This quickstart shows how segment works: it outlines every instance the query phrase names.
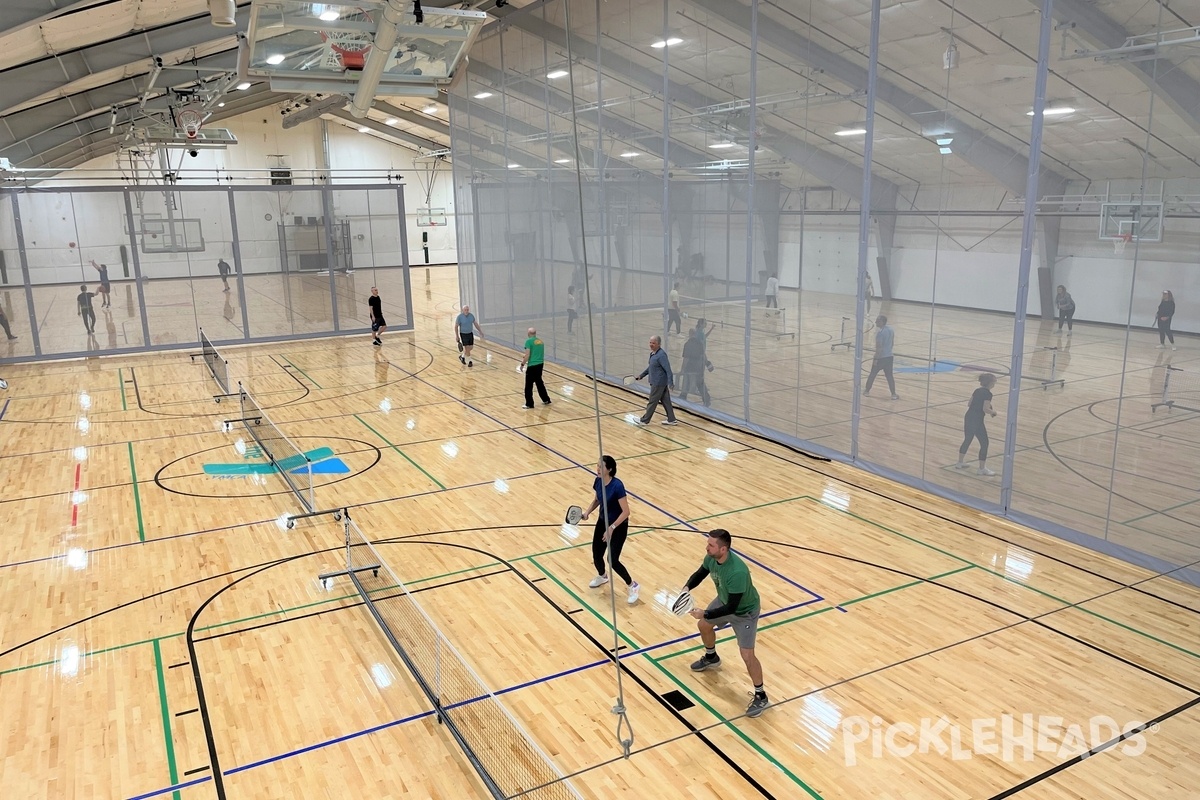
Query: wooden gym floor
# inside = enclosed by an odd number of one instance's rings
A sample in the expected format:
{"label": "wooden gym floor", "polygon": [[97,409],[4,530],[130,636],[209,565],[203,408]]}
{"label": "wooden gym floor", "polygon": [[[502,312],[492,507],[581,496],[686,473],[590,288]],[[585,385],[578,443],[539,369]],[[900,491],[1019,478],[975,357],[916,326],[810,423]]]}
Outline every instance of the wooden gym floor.
{"label": "wooden gym floor", "polygon": [[[317,476],[317,506],[346,507],[431,616],[583,797],[728,798],[1191,798],[1200,779],[1200,589],[831,462],[819,461],[681,412],[680,427],[636,429],[637,399],[617,388],[600,388],[601,430],[632,496],[633,531],[624,560],[644,589],[640,604],[615,604],[617,653],[635,743],[627,760],[616,743],[614,633],[607,589],[592,590],[588,537],[561,524],[564,507],[587,501],[597,444],[591,383],[568,369],[547,370],[554,405],[522,411],[514,353],[482,344],[473,370],[458,364],[449,328],[458,293],[453,269],[437,269],[429,286],[416,281],[417,332],[390,335],[378,350],[363,336],[229,349],[229,368],[302,449],[330,448],[343,471]],[[214,386],[201,362],[173,354],[5,368],[11,388],[0,396],[0,474],[5,530],[0,542],[0,712],[6,720],[0,778],[8,797],[144,798],[482,797],[482,786],[345,578],[324,585],[316,575],[338,567],[343,527],[327,516],[284,529],[277,518],[301,509],[278,475],[210,476],[248,462],[235,445],[245,429],[221,430],[237,404],[212,402]],[[697,675],[687,668],[698,651],[694,624],[665,612],[658,592],[681,585],[703,556],[703,528],[730,528],[764,598],[758,648],[773,706],[757,719],[743,718],[750,685],[728,636],[722,639],[723,668]]]}

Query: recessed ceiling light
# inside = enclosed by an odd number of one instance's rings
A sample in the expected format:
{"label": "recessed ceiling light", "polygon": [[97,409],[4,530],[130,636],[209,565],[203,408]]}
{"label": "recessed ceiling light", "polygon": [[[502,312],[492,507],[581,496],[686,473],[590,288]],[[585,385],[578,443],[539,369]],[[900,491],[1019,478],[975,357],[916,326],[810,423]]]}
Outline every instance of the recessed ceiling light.
{"label": "recessed ceiling light", "polygon": [[329,9],[322,12],[318,17],[323,21],[335,21],[340,17],[340,13],[337,10]]}
{"label": "recessed ceiling light", "polygon": [[631,152],[620,153],[620,157],[625,158],[633,158],[642,155],[638,152]]}
{"label": "recessed ceiling light", "polygon": [[251,84],[249,81],[244,81],[237,84],[236,89],[239,90],[245,90],[250,88]]}
{"label": "recessed ceiling light", "polygon": [[222,102],[217,103],[218,107],[225,107],[225,102],[222,101]]}
{"label": "recessed ceiling light", "polygon": [[[1055,107],[1053,108],[1045,108],[1043,112],[1044,116],[1057,116],[1066,115],[1074,113],[1076,109],[1072,107]],[[1034,111],[1027,111],[1027,116],[1034,116]]]}
{"label": "recessed ceiling light", "polygon": [[674,46],[683,42],[682,38],[674,37],[670,37],[664,40],[660,40],[652,43],[651,47],[659,49],[670,46]]}
{"label": "recessed ceiling light", "polygon": [[430,105],[422,109],[423,113],[429,114],[433,114],[437,112],[438,108],[436,105]]}
{"label": "recessed ceiling light", "polygon": [[560,159],[556,159],[553,163],[560,164],[566,164],[571,162],[571,158],[562,158]]}
{"label": "recessed ceiling light", "polygon": [[559,69],[547,73],[546,77],[550,79],[556,79],[560,78],[565,77],[570,73],[565,70]]}
{"label": "recessed ceiling light", "polygon": [[266,63],[270,65],[277,65],[283,62],[286,57],[282,54],[277,54],[279,53],[270,55],[266,60]]}
{"label": "recessed ceiling light", "polygon": [[834,135],[842,137],[865,135],[867,132],[865,128],[848,128],[840,130],[834,132]]}
{"label": "recessed ceiling light", "polygon": [[709,145],[709,149],[725,149],[732,148],[736,146],[736,144],[732,142],[720,142]]}
{"label": "recessed ceiling light", "polygon": [[385,124],[391,126],[397,124],[398,120],[394,117],[390,117],[385,120]]}
{"label": "recessed ceiling light", "polygon": [[943,155],[947,155],[952,153],[952,149],[947,146],[940,146],[939,149],[939,153]]}
{"label": "recessed ceiling light", "polygon": [[512,163],[507,165],[509,169],[516,169],[521,168],[521,164]]}
{"label": "recessed ceiling light", "polygon": [[937,145],[942,147],[946,147],[950,145],[953,141],[953,137],[945,137],[943,138],[938,138],[935,140]]}
{"label": "recessed ceiling light", "polygon": [[359,127],[358,128],[358,132],[363,133],[367,133],[370,129],[366,126],[361,126]]}
{"label": "recessed ceiling light", "polygon": [[493,93],[485,91],[483,91],[474,95],[474,99],[485,99],[491,97]]}

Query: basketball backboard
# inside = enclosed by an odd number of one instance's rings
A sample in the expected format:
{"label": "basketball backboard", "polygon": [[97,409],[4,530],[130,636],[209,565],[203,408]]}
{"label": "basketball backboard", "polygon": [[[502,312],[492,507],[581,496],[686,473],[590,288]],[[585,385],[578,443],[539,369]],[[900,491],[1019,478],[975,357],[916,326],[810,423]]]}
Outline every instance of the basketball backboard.
{"label": "basketball backboard", "polygon": [[[365,0],[351,4],[316,3],[309,0],[253,0],[248,35],[250,50],[249,75],[269,78],[272,90],[283,92],[333,92],[352,97],[361,72],[370,56],[387,4]],[[433,8],[424,10],[421,24],[417,22],[409,2],[397,26],[396,45],[389,54],[375,95],[436,97],[438,88],[449,84],[488,17],[483,11]]]}
{"label": "basketball backboard", "polygon": [[1099,235],[1102,240],[1114,241],[1124,239],[1129,241],[1160,242],[1163,236],[1163,202],[1139,202],[1124,203],[1102,202]]}

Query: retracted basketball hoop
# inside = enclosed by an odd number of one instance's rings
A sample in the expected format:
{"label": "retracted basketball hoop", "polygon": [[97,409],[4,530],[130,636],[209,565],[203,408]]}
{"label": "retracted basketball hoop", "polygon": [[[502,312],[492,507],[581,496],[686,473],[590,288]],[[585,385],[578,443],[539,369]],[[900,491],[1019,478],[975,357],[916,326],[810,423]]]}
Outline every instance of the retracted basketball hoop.
{"label": "retracted basketball hoop", "polygon": [[[372,47],[373,39],[371,33],[348,30],[329,30],[318,32],[330,49],[330,60],[342,69],[352,71],[361,71],[364,67],[366,57]],[[372,22],[371,16],[364,9],[357,9],[353,12],[343,15],[341,19],[352,22]],[[331,63],[326,66],[336,66]]]}
{"label": "retracted basketball hoop", "polygon": [[1114,246],[1114,251],[1116,255],[1122,255],[1125,251],[1126,247],[1133,239],[1133,235],[1130,233],[1123,233],[1117,238],[1113,240]]}
{"label": "retracted basketball hoop", "polygon": [[183,129],[188,140],[195,140],[203,124],[204,118],[202,113],[194,109],[189,109],[180,110],[176,116],[176,120],[179,127]]}

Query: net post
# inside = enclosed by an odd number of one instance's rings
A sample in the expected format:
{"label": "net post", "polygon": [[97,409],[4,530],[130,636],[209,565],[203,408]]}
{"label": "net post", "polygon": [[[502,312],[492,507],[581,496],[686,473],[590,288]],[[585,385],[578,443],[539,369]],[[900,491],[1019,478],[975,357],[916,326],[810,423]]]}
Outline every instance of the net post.
{"label": "net post", "polygon": [[847,341],[845,333],[847,321],[851,318],[850,317],[843,315],[841,319],[841,324],[839,336],[839,340],[831,345],[831,352],[835,350],[839,347],[851,348],[853,342]]}

